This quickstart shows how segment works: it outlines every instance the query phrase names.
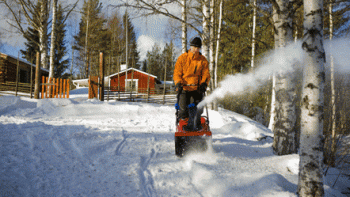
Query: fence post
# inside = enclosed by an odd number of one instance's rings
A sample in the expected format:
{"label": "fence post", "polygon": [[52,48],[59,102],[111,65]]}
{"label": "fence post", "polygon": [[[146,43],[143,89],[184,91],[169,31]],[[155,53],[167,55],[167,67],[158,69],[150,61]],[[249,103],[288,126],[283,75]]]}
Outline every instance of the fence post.
{"label": "fence post", "polygon": [[59,95],[60,93],[60,98],[62,98],[62,79],[60,79],[60,85],[59,83],[60,88],[60,92]]}
{"label": "fence post", "polygon": [[63,79],[63,98],[67,97],[66,96],[66,79]]}
{"label": "fence post", "polygon": [[48,95],[49,93],[49,98],[54,98],[52,97],[53,91],[52,93],[53,89],[53,86],[49,84],[52,84],[53,80],[52,76],[50,79],[49,77],[49,82],[48,89],[49,87],[49,91]]}
{"label": "fence post", "polygon": [[35,99],[39,99],[40,85],[40,65],[39,52],[37,52],[36,57],[36,65],[35,80],[35,84],[34,97]]}
{"label": "fence post", "polygon": [[58,98],[59,88],[59,78],[57,78],[56,81],[55,87],[56,85],[55,94],[56,98]]}
{"label": "fence post", "polygon": [[19,53],[18,51],[17,65],[16,78],[16,82],[15,95],[17,98],[18,92],[18,82],[19,68]]}
{"label": "fence post", "polygon": [[69,80],[68,78],[67,80],[67,98],[69,98],[70,85]]}
{"label": "fence post", "polygon": [[30,84],[30,98],[32,99],[33,85],[33,68],[32,63],[33,59],[32,58],[34,57],[31,56],[31,63],[30,61],[31,65],[31,69]]}
{"label": "fence post", "polygon": [[[45,94],[45,98],[49,98],[48,95],[48,91],[50,87],[46,85],[44,86],[46,87],[45,90],[46,88]],[[49,83],[49,77],[46,77],[46,83]]]}
{"label": "fence post", "polygon": [[147,88],[147,104],[149,102],[150,88],[150,77],[148,74]]}
{"label": "fence post", "polygon": [[104,59],[103,54],[104,53],[100,52],[100,66],[99,64],[100,72],[99,88],[99,97],[100,101],[104,101]]}
{"label": "fence post", "polygon": [[45,80],[45,76],[42,76],[42,85],[41,96],[42,100],[44,98],[45,86],[44,87]]}

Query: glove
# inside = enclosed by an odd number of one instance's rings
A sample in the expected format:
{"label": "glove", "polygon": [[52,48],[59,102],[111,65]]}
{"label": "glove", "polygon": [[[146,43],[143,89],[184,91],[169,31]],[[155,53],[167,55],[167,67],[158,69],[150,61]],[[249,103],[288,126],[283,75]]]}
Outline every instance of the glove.
{"label": "glove", "polygon": [[207,84],[206,83],[202,83],[199,88],[199,90],[201,93],[205,93],[207,88]]}
{"label": "glove", "polygon": [[183,87],[181,83],[177,83],[175,87],[175,91],[178,93],[180,93],[182,91]]}
{"label": "glove", "polygon": [[175,104],[175,109],[178,110],[180,109],[180,107],[178,103]]}

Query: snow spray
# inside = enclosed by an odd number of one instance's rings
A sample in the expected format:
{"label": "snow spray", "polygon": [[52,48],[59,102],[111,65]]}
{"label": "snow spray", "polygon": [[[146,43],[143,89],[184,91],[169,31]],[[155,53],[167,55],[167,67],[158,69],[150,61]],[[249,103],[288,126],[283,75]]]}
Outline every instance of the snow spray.
{"label": "snow spray", "polygon": [[[303,61],[305,53],[302,49],[302,41],[298,41],[285,47],[274,50],[266,53],[260,62],[255,71],[245,74],[238,73],[238,74],[226,76],[224,80],[220,82],[219,87],[216,89],[199,104],[198,107],[204,106],[218,98],[223,98],[226,94],[230,93],[234,95],[242,93],[249,88],[253,90],[259,88],[259,86],[263,84],[262,82],[266,81],[274,74],[286,74],[290,73],[301,66],[303,66]],[[335,60],[335,66],[338,71],[346,72],[350,72],[350,39],[343,38],[341,39],[334,39],[332,42],[328,41],[324,41],[324,46],[326,54],[326,62],[329,58],[329,55],[332,54]]]}

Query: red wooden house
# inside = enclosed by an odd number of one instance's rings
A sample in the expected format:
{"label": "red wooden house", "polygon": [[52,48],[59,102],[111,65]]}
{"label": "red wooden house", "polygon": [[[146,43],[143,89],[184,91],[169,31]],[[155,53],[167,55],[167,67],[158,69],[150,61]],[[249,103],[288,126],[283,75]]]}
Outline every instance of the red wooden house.
{"label": "red wooden house", "polygon": [[157,85],[155,84],[161,84],[161,81],[157,79],[157,77],[153,75],[139,70],[134,68],[130,68],[122,71],[109,76],[110,80],[110,83],[111,91],[118,91],[118,86],[120,91],[130,91],[132,87],[133,88],[133,92],[144,93],[148,92],[147,91],[147,87],[149,87],[151,93],[154,93]]}
{"label": "red wooden house", "polygon": [[[36,66],[24,60],[20,59],[19,60],[15,57],[2,53],[0,53],[0,83],[13,82],[17,81],[16,80],[17,70],[17,64],[18,66],[18,82],[23,83],[30,83],[32,77],[33,82],[35,78],[35,68]],[[40,80],[42,75],[47,77],[49,75],[49,71],[47,69],[41,68],[40,67],[41,72],[40,73]]]}

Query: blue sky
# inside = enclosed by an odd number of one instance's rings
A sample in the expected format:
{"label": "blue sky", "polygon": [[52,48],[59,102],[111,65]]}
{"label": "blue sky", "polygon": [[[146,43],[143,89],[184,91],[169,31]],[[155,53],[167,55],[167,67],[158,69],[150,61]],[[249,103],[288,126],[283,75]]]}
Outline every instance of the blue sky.
{"label": "blue sky", "polygon": [[[133,18],[132,21],[133,25],[134,25],[137,37],[138,47],[140,54],[141,59],[145,58],[147,51],[152,49],[152,46],[156,43],[163,48],[166,43],[170,42],[170,36],[168,35],[166,30],[169,25],[168,18],[163,16],[154,16]],[[1,12],[0,27],[0,31],[3,33],[0,41],[4,44],[0,51],[1,52],[17,57],[19,50],[24,49],[24,44],[25,40],[22,35],[14,33],[8,32],[8,30],[13,31],[10,26],[6,23],[6,20],[3,14],[5,14],[5,8],[0,8]],[[73,12],[67,22],[67,33],[66,38],[67,42],[68,54],[70,57],[70,42],[72,38],[78,31],[78,27],[80,20],[80,14],[77,12]],[[111,0],[100,0],[103,5],[103,12],[107,17],[112,14],[113,10],[112,6],[107,5],[115,5],[115,1]],[[180,9],[173,5],[170,9],[173,13],[179,13]],[[181,41],[178,39],[174,41],[178,47],[177,51],[181,51],[180,50]],[[81,8],[83,4],[84,0],[80,0],[78,6],[77,10]],[[69,0],[67,1],[60,1],[66,3],[74,3],[76,0]],[[123,14],[125,12],[125,8],[118,8],[120,9],[119,13]],[[133,11],[129,9],[130,15],[133,15]]]}

